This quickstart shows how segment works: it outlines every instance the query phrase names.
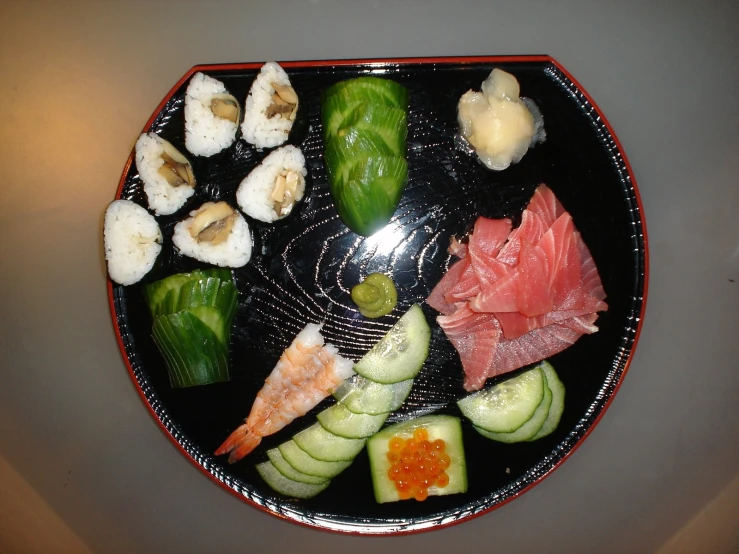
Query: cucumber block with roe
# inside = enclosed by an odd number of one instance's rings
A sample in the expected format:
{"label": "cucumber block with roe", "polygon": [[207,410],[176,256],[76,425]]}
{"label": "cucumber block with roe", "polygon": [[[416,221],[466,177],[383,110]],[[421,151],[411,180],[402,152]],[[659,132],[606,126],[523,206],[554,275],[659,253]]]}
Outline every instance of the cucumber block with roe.
{"label": "cucumber block with roe", "polygon": [[[423,500],[428,496],[438,496],[466,492],[468,485],[461,424],[459,418],[447,415],[428,415],[395,424],[384,429],[369,439],[367,445],[376,502],[381,503],[413,498]],[[419,462],[404,463],[404,456],[414,459],[414,452],[420,452],[415,457]],[[410,470],[405,470],[404,466],[410,465]]]}

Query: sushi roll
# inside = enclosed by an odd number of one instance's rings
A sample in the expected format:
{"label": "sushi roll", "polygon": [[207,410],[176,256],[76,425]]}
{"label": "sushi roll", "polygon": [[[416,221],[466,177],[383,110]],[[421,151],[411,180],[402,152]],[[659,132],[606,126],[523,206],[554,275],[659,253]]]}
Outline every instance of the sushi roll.
{"label": "sushi roll", "polygon": [[208,157],[218,153],[228,147],[234,142],[240,118],[240,107],[236,98],[229,94],[223,83],[202,73],[198,72],[192,78],[188,86],[185,97],[185,146],[194,155]]}
{"label": "sushi roll", "polygon": [[264,222],[270,223],[283,218],[290,214],[295,204],[303,198],[305,190],[305,177],[307,173],[305,166],[305,159],[300,149],[290,144],[277,149],[270,153],[240,184],[236,195],[239,206],[247,215]]}
{"label": "sushi roll", "polygon": [[251,256],[252,246],[251,235],[246,221],[242,215],[232,208],[225,202],[206,202],[198,209],[190,212],[190,217],[178,223],[175,227],[173,238],[174,245],[185,255],[207,263],[224,267],[238,268],[246,265]]}
{"label": "sushi roll", "polygon": [[131,285],[141,280],[152,268],[161,250],[162,236],[159,226],[154,217],[142,207],[129,200],[116,200],[109,205],[104,215],[104,241],[105,257],[110,277],[113,281],[122,285]]}
{"label": "sushi roll", "polygon": [[191,164],[172,144],[153,133],[141,134],[135,145],[136,166],[144,185],[144,191],[147,197],[149,206],[158,215],[169,215],[180,209],[193,194],[196,183]]}
{"label": "sushi roll", "polygon": [[270,148],[283,144],[287,139],[294,122],[298,107],[298,97],[291,85],[287,74],[281,66],[274,62],[267,62],[263,66],[254,81],[245,102],[245,114],[241,128],[244,139],[258,148]]}

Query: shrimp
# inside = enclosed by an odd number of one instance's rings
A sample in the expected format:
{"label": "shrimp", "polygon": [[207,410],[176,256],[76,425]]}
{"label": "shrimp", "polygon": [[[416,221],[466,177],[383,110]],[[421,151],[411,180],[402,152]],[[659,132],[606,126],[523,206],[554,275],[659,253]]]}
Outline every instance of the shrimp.
{"label": "shrimp", "polygon": [[352,361],[341,356],[335,346],[325,343],[320,331],[321,325],[308,324],[297,336],[289,347],[285,350],[260,391],[244,424],[238,427],[215,452],[215,456],[230,453],[228,461],[234,463],[247,455],[257,447],[263,438],[280,430],[296,418],[305,414],[325,398],[343,381],[354,374]]}

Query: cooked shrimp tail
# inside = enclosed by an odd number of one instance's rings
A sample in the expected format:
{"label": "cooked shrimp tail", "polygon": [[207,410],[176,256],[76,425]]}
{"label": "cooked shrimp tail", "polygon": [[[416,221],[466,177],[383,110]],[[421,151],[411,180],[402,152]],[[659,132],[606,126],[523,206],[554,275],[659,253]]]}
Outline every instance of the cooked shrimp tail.
{"label": "cooked shrimp tail", "polygon": [[248,424],[245,423],[238,427],[215,452],[215,455],[220,455],[230,453],[228,461],[233,463],[239,460],[251,452],[260,444],[262,437],[255,434],[251,429]]}
{"label": "cooked shrimp tail", "polygon": [[257,395],[245,423],[238,427],[215,452],[216,456],[229,453],[229,462],[234,463],[250,453],[258,446],[262,438],[277,432],[297,418],[308,412],[333,391],[343,381],[354,374],[352,361],[341,356],[335,346],[325,343],[320,333],[320,325],[308,324],[284,352]]}

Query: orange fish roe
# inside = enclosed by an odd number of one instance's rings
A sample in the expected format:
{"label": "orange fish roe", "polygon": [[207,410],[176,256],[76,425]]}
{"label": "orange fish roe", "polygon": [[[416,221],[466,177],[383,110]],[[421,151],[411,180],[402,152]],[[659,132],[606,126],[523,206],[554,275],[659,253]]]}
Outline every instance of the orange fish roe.
{"label": "orange fish roe", "polygon": [[442,488],[448,485],[449,477],[445,471],[450,466],[451,460],[449,456],[445,451],[446,443],[440,439],[429,441],[428,431],[423,428],[419,428],[414,431],[412,438],[404,439],[398,435],[391,438],[388,444],[387,460],[391,463],[388,472],[388,478],[393,481],[401,499],[407,499],[414,498],[419,501],[425,500],[428,496],[428,487],[435,486]]}

